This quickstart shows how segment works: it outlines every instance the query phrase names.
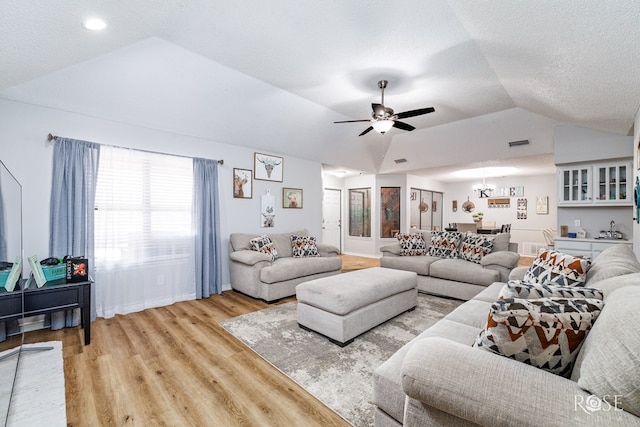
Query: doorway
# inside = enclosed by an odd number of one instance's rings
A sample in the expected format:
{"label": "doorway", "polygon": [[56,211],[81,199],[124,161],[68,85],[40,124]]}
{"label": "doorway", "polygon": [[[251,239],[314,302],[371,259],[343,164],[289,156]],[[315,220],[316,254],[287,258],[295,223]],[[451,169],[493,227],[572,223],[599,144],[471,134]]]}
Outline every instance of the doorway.
{"label": "doorway", "polygon": [[341,190],[335,189],[325,188],[323,194],[323,208],[322,231],[322,243],[332,245],[336,247],[341,251]]}

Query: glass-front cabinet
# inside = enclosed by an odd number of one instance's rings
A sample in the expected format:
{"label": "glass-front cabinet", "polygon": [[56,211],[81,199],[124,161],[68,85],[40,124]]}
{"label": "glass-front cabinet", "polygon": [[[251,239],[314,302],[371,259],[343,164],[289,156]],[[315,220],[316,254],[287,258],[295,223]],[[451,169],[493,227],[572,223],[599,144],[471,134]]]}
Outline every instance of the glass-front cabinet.
{"label": "glass-front cabinet", "polygon": [[632,161],[620,161],[616,162],[574,165],[558,168],[558,206],[617,205],[631,205],[633,189],[632,180]]}
{"label": "glass-front cabinet", "polygon": [[582,165],[578,166],[559,169],[559,180],[560,184],[559,199],[559,204],[578,204],[591,203],[592,196],[591,193],[591,166]]}
{"label": "glass-front cabinet", "polygon": [[619,203],[623,204],[632,202],[631,196],[632,190],[631,177],[631,163],[612,163],[595,166],[596,176],[597,182],[596,186],[595,203]]}

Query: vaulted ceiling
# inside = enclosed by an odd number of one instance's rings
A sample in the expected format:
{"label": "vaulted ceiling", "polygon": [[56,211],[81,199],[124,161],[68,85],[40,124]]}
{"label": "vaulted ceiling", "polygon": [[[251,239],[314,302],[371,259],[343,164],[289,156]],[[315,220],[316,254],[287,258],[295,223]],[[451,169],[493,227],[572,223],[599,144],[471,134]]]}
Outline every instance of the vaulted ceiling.
{"label": "vaulted ceiling", "polygon": [[[317,160],[329,165],[381,173],[439,170],[448,166],[517,162],[522,157],[548,159],[553,150],[553,127],[562,123],[629,135],[640,101],[640,3],[636,0],[497,1],[445,0],[256,1],[158,0],[70,1],[3,0],[0,4],[0,97],[201,138],[210,141],[241,145],[276,153]],[[397,111],[433,106],[436,112],[404,120],[417,128],[412,133],[394,129],[383,135],[373,132],[357,137],[368,123],[333,124],[332,121],[369,118],[372,103],[381,101],[377,81],[389,80],[384,103]],[[93,33],[81,28],[80,21],[91,14],[105,18],[110,23],[105,31]],[[509,150],[507,141],[530,139],[531,145]]]}

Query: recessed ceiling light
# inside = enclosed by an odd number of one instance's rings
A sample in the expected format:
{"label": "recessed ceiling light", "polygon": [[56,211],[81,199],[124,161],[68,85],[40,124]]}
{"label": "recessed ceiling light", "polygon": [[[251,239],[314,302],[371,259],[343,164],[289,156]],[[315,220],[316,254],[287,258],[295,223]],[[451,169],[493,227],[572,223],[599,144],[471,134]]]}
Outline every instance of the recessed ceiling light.
{"label": "recessed ceiling light", "polygon": [[82,21],[82,26],[86,29],[94,31],[97,31],[105,29],[108,23],[104,20],[99,18],[89,18]]}

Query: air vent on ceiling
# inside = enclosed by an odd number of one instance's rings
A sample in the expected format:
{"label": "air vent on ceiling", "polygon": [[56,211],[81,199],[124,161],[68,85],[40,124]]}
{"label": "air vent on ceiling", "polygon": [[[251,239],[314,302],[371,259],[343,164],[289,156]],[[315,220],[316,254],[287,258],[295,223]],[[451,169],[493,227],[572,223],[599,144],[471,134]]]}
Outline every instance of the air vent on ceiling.
{"label": "air vent on ceiling", "polygon": [[508,143],[509,147],[513,147],[527,145],[529,144],[529,140],[521,140],[517,141],[512,141]]}
{"label": "air vent on ceiling", "polygon": [[396,164],[405,163],[407,162],[407,159],[405,158],[401,158],[399,159],[395,159],[394,161]]}

